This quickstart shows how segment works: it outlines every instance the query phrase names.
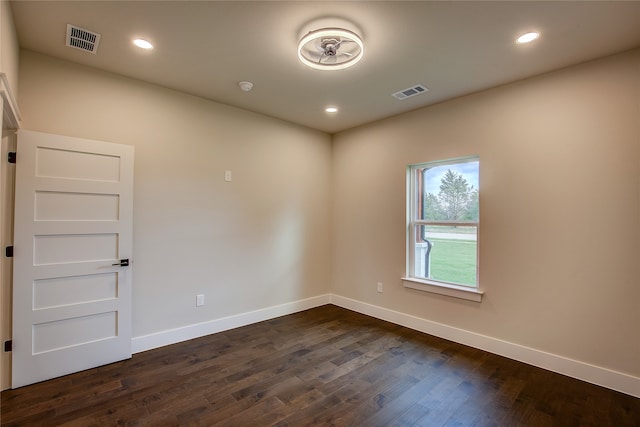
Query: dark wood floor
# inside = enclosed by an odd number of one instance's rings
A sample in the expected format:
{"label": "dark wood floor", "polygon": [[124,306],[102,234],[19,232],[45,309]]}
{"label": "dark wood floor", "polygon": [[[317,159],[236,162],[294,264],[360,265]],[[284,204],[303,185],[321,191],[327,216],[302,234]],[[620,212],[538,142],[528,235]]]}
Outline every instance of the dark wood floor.
{"label": "dark wood floor", "polygon": [[135,355],[129,360],[2,393],[1,406],[2,425],[38,426],[108,426],[125,425],[170,426],[174,425],[281,426],[329,425],[360,426],[640,426],[640,400],[629,396],[336,307],[329,305],[322,307]]}

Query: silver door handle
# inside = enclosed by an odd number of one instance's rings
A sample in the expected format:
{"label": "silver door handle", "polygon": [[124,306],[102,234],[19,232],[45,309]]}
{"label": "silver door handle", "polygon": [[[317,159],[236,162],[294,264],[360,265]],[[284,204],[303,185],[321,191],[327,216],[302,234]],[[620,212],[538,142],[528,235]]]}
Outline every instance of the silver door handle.
{"label": "silver door handle", "polygon": [[125,266],[129,266],[129,259],[121,259],[120,262],[112,264],[112,266],[119,266],[123,267]]}

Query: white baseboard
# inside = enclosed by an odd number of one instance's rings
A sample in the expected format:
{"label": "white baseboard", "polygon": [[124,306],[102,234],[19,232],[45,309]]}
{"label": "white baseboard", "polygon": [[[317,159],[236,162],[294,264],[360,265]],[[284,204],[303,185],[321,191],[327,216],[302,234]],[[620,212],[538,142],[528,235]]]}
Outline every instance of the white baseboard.
{"label": "white baseboard", "polygon": [[335,305],[445,339],[483,350],[614,390],[640,398],[640,378],[586,363],[454,327],[333,294],[327,294],[319,296],[201,323],[132,338],[132,352],[136,353],[228,330],[331,303]]}
{"label": "white baseboard", "polygon": [[331,294],[323,295],[293,302],[279,305],[205,322],[136,337],[132,338],[132,353],[137,353],[172,344],[220,332],[285,315],[291,314],[308,309],[328,304],[330,304]]}
{"label": "white baseboard", "polygon": [[640,378],[619,372],[527,347],[431,321],[333,294],[331,298],[331,303],[338,306],[412,329],[489,352],[565,375],[640,398]]}

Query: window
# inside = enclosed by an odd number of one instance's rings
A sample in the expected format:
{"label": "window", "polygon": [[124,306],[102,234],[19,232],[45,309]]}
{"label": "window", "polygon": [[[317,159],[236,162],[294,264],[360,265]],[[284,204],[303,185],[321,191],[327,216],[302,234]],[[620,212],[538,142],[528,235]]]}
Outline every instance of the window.
{"label": "window", "polygon": [[478,240],[479,218],[479,157],[469,157],[442,161],[410,165],[407,170],[407,275],[403,278],[406,287],[479,301],[482,294],[478,288]]}

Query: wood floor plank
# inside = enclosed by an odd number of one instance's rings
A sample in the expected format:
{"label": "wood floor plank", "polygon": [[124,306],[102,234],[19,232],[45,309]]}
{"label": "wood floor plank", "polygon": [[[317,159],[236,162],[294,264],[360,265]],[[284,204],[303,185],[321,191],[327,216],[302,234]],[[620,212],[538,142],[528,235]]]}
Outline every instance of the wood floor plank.
{"label": "wood floor plank", "polygon": [[14,390],[2,391],[0,412],[2,426],[234,426],[422,426],[582,426],[613,427],[640,426],[640,399],[580,381],[330,305],[133,355],[132,359]]}

